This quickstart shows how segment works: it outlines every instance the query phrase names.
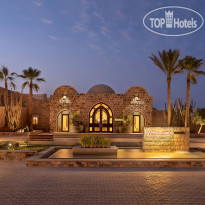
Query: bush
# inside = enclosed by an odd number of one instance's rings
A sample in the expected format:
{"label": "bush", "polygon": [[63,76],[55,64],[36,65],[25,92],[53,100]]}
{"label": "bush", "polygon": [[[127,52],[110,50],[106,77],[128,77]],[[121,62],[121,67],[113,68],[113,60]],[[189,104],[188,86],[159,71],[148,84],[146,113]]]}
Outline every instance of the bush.
{"label": "bush", "polygon": [[106,148],[110,147],[111,141],[109,138],[106,138],[102,136],[82,136],[80,139],[81,147],[90,148]]}
{"label": "bush", "polygon": [[13,143],[9,143],[7,147],[8,150],[18,150],[19,148],[19,143],[17,142]]}

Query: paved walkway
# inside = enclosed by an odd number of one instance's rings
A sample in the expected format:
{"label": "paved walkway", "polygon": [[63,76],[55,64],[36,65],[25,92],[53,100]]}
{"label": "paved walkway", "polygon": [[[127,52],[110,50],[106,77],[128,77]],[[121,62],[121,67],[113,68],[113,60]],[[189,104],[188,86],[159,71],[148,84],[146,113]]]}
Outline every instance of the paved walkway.
{"label": "paved walkway", "polygon": [[183,204],[205,204],[205,169],[163,169],[127,168],[26,168],[24,162],[4,161],[0,161],[0,204],[5,205],[45,204],[72,204],[76,205],[87,204],[91,205],[100,204],[104,205],[109,204],[119,205],[123,204],[127,205],[132,204],[134,205],[139,204]]}

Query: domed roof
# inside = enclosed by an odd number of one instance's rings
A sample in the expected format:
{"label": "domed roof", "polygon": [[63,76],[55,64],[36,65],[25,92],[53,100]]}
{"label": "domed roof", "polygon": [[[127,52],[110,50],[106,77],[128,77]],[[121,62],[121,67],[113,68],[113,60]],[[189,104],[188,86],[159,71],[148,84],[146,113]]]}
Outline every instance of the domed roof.
{"label": "domed roof", "polygon": [[115,93],[115,91],[110,87],[104,84],[100,84],[96,85],[90,88],[87,93]]}

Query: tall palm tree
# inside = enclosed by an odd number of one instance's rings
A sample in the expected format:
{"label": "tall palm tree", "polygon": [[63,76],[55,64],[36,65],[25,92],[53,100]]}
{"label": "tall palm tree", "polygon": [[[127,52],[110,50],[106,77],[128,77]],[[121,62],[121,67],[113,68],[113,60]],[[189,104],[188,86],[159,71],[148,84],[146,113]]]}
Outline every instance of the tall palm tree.
{"label": "tall palm tree", "polygon": [[5,114],[5,125],[7,128],[8,124],[8,113],[6,108],[7,108],[9,102],[8,97],[8,84],[10,81],[10,85],[15,91],[16,86],[13,82],[14,78],[13,75],[16,73],[11,73],[10,75],[8,68],[4,66],[2,66],[2,69],[0,71],[0,80],[4,81],[4,98]]}
{"label": "tall palm tree", "polygon": [[41,73],[41,71],[37,69],[35,69],[31,67],[27,68],[29,69],[25,69],[21,72],[24,74],[18,76],[26,80],[22,85],[22,89],[24,89],[27,85],[29,88],[29,127],[32,132],[33,128],[33,110],[32,112],[33,106],[33,101],[32,103],[33,97],[33,91],[34,89],[37,93],[38,92],[40,88],[37,82],[45,82],[45,79],[39,77]]}
{"label": "tall palm tree", "polygon": [[168,126],[170,126],[171,122],[171,84],[172,76],[175,74],[180,72],[178,61],[178,59],[180,55],[180,50],[176,49],[172,51],[170,48],[168,51],[164,50],[161,51],[163,52],[158,51],[159,58],[155,55],[153,54],[149,57],[160,70],[166,75],[167,79],[167,83],[168,101]]}
{"label": "tall palm tree", "polygon": [[10,86],[15,90],[16,86],[13,82],[14,78],[13,75],[16,73],[11,73],[10,75],[8,68],[4,66],[2,66],[2,69],[0,71],[0,80],[4,81],[5,89],[5,91],[8,91],[8,82],[10,82]]}
{"label": "tall palm tree", "polygon": [[197,84],[197,80],[196,77],[198,77],[200,75],[205,75],[205,73],[204,71],[200,71],[198,70],[203,64],[203,59],[197,59],[194,57],[190,56],[186,56],[185,58],[179,61],[179,64],[183,72],[184,70],[187,74],[187,84],[186,101],[186,110],[185,123],[185,127],[189,127],[189,107],[190,89],[190,83],[195,84]]}

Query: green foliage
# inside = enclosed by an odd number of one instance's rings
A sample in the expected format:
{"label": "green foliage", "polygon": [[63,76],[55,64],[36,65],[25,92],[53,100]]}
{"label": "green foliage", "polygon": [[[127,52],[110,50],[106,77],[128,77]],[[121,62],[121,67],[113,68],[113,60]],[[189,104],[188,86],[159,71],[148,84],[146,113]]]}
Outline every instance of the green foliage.
{"label": "green foliage", "polygon": [[126,127],[130,124],[130,119],[128,114],[124,114],[123,117],[123,126],[127,126]]}
{"label": "green foliage", "polygon": [[9,143],[7,147],[8,150],[18,150],[19,148],[19,143],[17,142],[13,143]]}
{"label": "green foliage", "polygon": [[27,68],[29,69],[25,69],[22,71],[22,75],[17,75],[20,77],[26,80],[22,85],[22,89],[23,89],[27,86],[32,88],[32,90],[36,90],[34,91],[38,92],[40,88],[39,87],[37,83],[34,82],[45,82],[45,79],[39,77],[41,73],[41,71],[37,69],[35,69],[31,67]]}
{"label": "green foliage", "polygon": [[25,145],[28,146],[29,146],[29,140],[27,138],[24,142]]}
{"label": "green foliage", "polygon": [[91,135],[93,136],[82,136],[80,139],[81,146],[87,148],[98,148],[96,147],[101,148],[99,147],[103,148],[107,148],[110,147],[111,141],[109,138],[106,138],[102,136],[95,136]]}
{"label": "green foliage", "polygon": [[[183,103],[182,99],[178,98],[177,98],[174,103],[175,104],[171,104],[171,126],[176,126],[183,127],[185,124],[186,106],[186,103]],[[195,125],[194,121],[194,117],[196,112],[196,107],[195,109],[196,102],[193,102],[193,99],[190,104],[189,109],[190,125],[193,126]],[[166,109],[166,103],[165,105],[165,111]]]}
{"label": "green foliage", "polygon": [[78,114],[75,114],[72,119],[72,122],[74,126],[79,126],[80,122],[80,120]]}
{"label": "green foliage", "polygon": [[186,56],[184,59],[180,60],[179,59],[179,64],[181,68],[181,69],[184,73],[184,70],[190,78],[191,83],[196,84],[197,82],[196,76],[197,78],[200,75],[205,75],[205,72],[203,71],[198,70],[203,64],[203,59],[198,59],[194,57],[190,56]]}
{"label": "green foliage", "polygon": [[194,122],[198,125],[205,125],[205,109],[197,109],[197,110],[194,116]]}

